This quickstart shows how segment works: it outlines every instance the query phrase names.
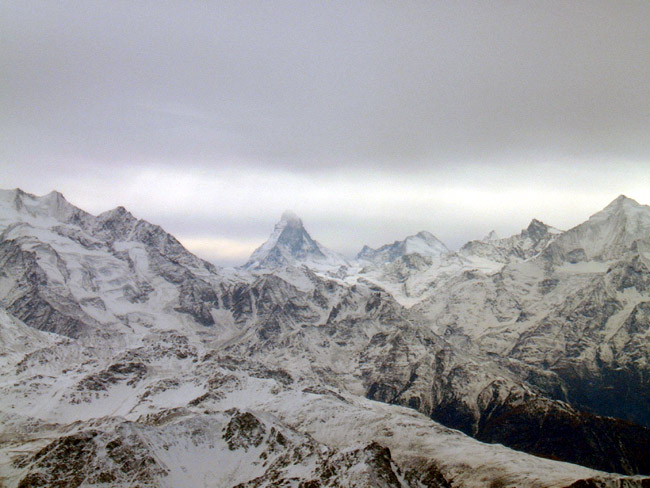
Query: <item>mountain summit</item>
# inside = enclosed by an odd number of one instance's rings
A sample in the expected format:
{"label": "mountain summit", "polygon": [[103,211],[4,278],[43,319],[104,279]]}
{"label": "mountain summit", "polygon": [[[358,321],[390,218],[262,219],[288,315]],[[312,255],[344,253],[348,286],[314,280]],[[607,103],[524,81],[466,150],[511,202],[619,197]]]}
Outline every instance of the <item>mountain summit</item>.
{"label": "mountain summit", "polygon": [[571,229],[558,238],[549,251],[555,262],[567,260],[571,262],[595,260],[600,261],[606,261],[633,249],[635,245],[643,241],[646,246],[650,245],[650,207],[639,203],[624,195],[620,195],[602,210],[593,215],[585,222]]}
{"label": "mountain summit", "polygon": [[54,191],[42,196],[36,196],[17,188],[12,190],[0,190],[0,205],[2,205],[2,212],[0,215],[0,225],[4,219],[11,221],[33,222],[37,220],[50,219],[53,223],[54,221],[62,223],[70,221],[82,219],[89,215],[68,202],[61,193]]}
{"label": "mountain summit", "polygon": [[463,257],[471,259],[486,259],[501,263],[506,263],[516,260],[523,260],[531,258],[537,255],[541,252],[563,232],[536,219],[532,219],[529,225],[518,234],[505,238],[499,239],[493,230],[485,239],[471,241],[465,244],[459,252]]}
{"label": "mountain summit", "polygon": [[342,257],[324,247],[314,240],[305,229],[301,219],[291,211],[287,210],[282,215],[280,221],[276,224],[270,237],[264,244],[254,251],[244,268],[249,269],[258,269],[262,268],[273,269],[290,265],[300,265],[305,264],[336,267],[347,264]]}
{"label": "mountain summit", "polygon": [[375,250],[365,245],[356,258],[377,263],[388,263],[408,254],[417,254],[429,257],[440,257],[450,253],[449,249],[438,239],[433,234],[423,231],[414,235],[408,236],[404,240],[385,245]]}

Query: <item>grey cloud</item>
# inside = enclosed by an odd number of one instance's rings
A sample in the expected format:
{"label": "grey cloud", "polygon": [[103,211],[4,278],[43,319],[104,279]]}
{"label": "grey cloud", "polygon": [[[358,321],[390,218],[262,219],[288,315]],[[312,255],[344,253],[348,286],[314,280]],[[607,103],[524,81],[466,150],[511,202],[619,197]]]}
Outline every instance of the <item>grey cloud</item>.
{"label": "grey cloud", "polygon": [[647,82],[650,77],[650,33],[647,28],[650,6],[645,2],[409,2],[401,4],[382,2],[90,2],[17,2],[4,6],[2,19],[5,105],[1,121],[4,159],[83,158],[90,162],[158,160],[170,164],[191,160],[205,164],[224,164],[228,161],[281,165],[295,170],[316,171],[332,166],[417,167],[438,162],[521,157],[592,157],[605,154],[645,160],[650,156],[650,99]]}
{"label": "grey cloud", "polygon": [[[503,234],[517,232],[534,216],[560,227],[576,224],[620,193],[643,194],[649,174],[650,146],[650,3],[638,1],[371,2],[237,1],[204,2],[156,1],[5,1],[0,18],[0,168],[5,186],[20,186],[37,194],[57,189],[93,212],[121,205],[174,233],[187,236],[218,235],[225,238],[262,241],[286,206],[294,206],[315,238],[348,256],[365,244],[378,245],[424,229],[455,247],[496,227]],[[179,169],[201,181],[208,175],[231,202],[225,206],[208,186],[172,192]],[[138,174],[161,172],[159,197],[143,197],[129,180]],[[488,215],[485,204],[508,188],[518,188],[529,201],[508,202]],[[189,198],[197,199],[194,208],[209,209],[193,216],[173,208]],[[425,208],[406,209],[400,193],[413,193]],[[475,191],[472,203],[459,201],[453,189]],[[426,199],[426,195],[451,190],[447,199]],[[329,196],[315,193],[326,186],[334,188]],[[273,174],[270,190],[260,181]],[[302,176],[283,185],[285,175]],[[394,198],[387,189],[397,182]],[[224,184],[229,171],[237,177]],[[366,195],[370,186],[378,195]]]}

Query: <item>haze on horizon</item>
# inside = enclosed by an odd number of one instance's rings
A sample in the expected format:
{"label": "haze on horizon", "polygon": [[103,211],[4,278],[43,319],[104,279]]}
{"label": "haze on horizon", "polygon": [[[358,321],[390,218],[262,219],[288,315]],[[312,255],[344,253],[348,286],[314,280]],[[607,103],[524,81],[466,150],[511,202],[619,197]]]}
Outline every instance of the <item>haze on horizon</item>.
{"label": "haze on horizon", "polygon": [[502,237],[521,231],[533,217],[564,230],[582,222],[622,193],[644,204],[650,204],[650,8],[649,2],[418,2],[187,2],[89,2],[5,2],[0,9],[0,104],[0,188],[19,187],[35,195],[60,190],[70,202],[95,214],[122,204],[140,218],[159,224],[198,254],[218,264],[240,264],[266,239],[285,208],[298,213],[311,235],[325,246],[351,257],[365,244],[375,247],[427,229],[453,249],[494,229]]}

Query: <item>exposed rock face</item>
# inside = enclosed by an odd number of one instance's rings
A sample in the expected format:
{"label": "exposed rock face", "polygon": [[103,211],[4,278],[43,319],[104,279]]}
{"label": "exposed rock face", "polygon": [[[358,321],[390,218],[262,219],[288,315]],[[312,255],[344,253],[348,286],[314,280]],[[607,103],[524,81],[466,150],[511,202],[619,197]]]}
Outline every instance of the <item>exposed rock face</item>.
{"label": "exposed rock face", "polygon": [[[39,244],[33,251],[25,250],[21,245],[21,240],[5,240],[0,243],[0,279],[9,290],[0,300],[0,304],[14,316],[39,330],[53,332],[71,337],[78,337],[86,329],[98,325],[95,321],[83,311],[80,305],[65,287],[65,276],[69,274],[62,259],[51,246]],[[39,263],[40,259],[46,259],[53,263],[62,281],[51,282]],[[30,245],[30,241],[22,240],[25,244]]]}
{"label": "exposed rock face", "polygon": [[[451,486],[433,464],[425,473],[411,471],[405,479],[392,457],[389,449],[374,442],[362,447],[340,451],[327,447],[284,426],[262,422],[251,413],[232,410],[212,417],[213,425],[203,422],[158,423],[155,427],[125,423],[108,433],[91,430],[60,437],[31,456],[23,458],[17,465],[25,472],[17,487],[51,486],[72,487],[94,485],[128,486],[133,483],[143,486],[174,486],[191,467],[184,458],[174,462],[172,455],[182,443],[189,442],[218,456],[218,446],[225,444],[234,460],[238,456],[245,456],[249,463],[247,472],[239,471],[236,465],[219,465],[220,475],[231,470],[230,481],[216,486],[259,487],[281,486],[287,484],[306,487],[336,487],[340,486],[413,488],[423,486],[435,488]],[[228,423],[220,432],[217,428],[222,419]],[[173,421],[174,416],[168,415],[166,422]],[[194,478],[187,476],[185,484]],[[237,478],[246,480],[237,484]],[[185,423],[186,429],[179,429]]]}
{"label": "exposed rock face", "polygon": [[244,413],[236,412],[226,427],[223,437],[227,441],[229,449],[234,450],[241,448],[246,450],[250,447],[258,447],[264,439],[264,427],[255,416],[247,412]]}
{"label": "exposed rock face", "polygon": [[[650,444],[650,429],[639,427],[620,420],[600,417],[576,410],[565,403],[545,398],[543,392],[513,376],[507,371],[493,366],[489,372],[485,370],[486,365],[458,357],[458,353],[449,347],[433,346],[435,338],[374,336],[372,346],[388,346],[388,351],[376,357],[366,368],[368,372],[368,397],[417,409],[435,420],[487,442],[495,442],[538,455],[580,464],[602,470],[627,473],[650,473],[650,464],[645,450]],[[427,354],[418,357],[418,342]]]}
{"label": "exposed rock face", "polygon": [[[449,486],[444,477],[422,476],[426,484],[413,477],[406,479],[402,477],[399,469],[392,460],[389,449],[373,442],[365,447],[341,453],[330,453],[324,456],[313,453],[309,455],[318,457],[318,465],[309,478],[301,480],[297,486],[303,488],[351,486],[362,488],[401,488],[425,486],[433,488]],[[293,458],[281,457],[273,463],[264,475],[248,482],[237,485],[237,488],[251,487],[268,487],[288,485],[297,481],[296,477],[287,475],[291,465],[304,460],[300,457],[304,452],[294,452]]]}
{"label": "exposed rock face", "polygon": [[650,442],[650,429],[638,427],[632,424],[616,419],[599,417],[579,411],[567,406],[562,407],[537,398],[527,402],[525,398],[523,402],[489,405],[490,409],[477,433],[476,438],[487,442],[500,443],[534,454],[575,463],[610,472],[650,474],[650,462],[645,450]]}
{"label": "exposed rock face", "polygon": [[95,374],[86,377],[76,386],[77,390],[82,391],[86,390],[95,391],[105,391],[112,385],[124,381],[127,385],[131,386],[137,383],[146,375],[147,369],[143,363],[139,362],[128,362],[126,363],[116,363],[111,365],[107,369]]}
{"label": "exposed rock face", "polygon": [[113,437],[98,431],[84,431],[57,439],[40,450],[32,457],[22,460],[19,467],[24,467],[29,472],[19,481],[18,488],[39,487],[76,487],[84,485],[100,485],[104,484],[119,486],[135,483],[147,487],[158,487],[158,478],[166,474],[165,470],[152,456],[148,448],[135,433],[126,426],[117,431]]}

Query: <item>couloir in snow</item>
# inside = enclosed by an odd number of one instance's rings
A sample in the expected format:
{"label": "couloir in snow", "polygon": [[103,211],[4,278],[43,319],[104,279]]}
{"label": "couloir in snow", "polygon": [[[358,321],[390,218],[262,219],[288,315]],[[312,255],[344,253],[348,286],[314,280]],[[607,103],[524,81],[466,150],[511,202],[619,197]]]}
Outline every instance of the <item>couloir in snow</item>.
{"label": "couloir in snow", "polygon": [[563,232],[534,219],[520,234],[501,239],[493,234],[452,251],[426,230],[375,250],[365,246],[355,259],[346,259],[312,239],[297,216],[285,212],[270,237],[240,269],[219,268],[196,257],[160,227],[136,218],[122,207],[94,216],[70,204],[57,192],[38,197],[17,189],[0,191],[0,485],[10,487],[144,486],[159,487],[553,487],[650,486],[650,405],[650,208],[623,196],[575,228]]}

